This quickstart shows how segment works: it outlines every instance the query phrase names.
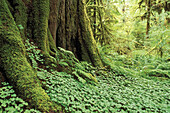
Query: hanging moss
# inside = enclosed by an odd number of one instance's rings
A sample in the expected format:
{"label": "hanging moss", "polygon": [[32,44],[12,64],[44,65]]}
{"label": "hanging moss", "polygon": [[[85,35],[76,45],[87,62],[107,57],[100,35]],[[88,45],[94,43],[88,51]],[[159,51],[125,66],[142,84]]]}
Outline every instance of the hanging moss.
{"label": "hanging moss", "polygon": [[23,43],[22,42],[21,36],[12,16],[9,10],[5,0],[1,0],[0,3],[0,19],[1,23],[0,28],[0,63],[1,61],[0,67],[4,70],[5,74],[11,85],[13,85],[16,91],[19,95],[21,97],[27,101],[29,102],[30,106],[34,106],[37,109],[44,112],[57,111],[57,109],[61,111],[62,107],[55,105],[51,102],[49,97],[45,92],[40,85],[36,75],[32,69],[25,56],[25,47]]}

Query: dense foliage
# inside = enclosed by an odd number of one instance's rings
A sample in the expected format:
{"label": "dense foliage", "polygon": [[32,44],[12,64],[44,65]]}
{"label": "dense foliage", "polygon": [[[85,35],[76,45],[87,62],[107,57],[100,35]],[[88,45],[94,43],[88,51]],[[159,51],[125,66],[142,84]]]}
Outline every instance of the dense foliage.
{"label": "dense foliage", "polygon": [[78,82],[72,78],[72,76],[62,72],[56,72],[55,76],[49,75],[51,74],[46,74],[46,78],[48,78],[48,81],[46,82],[47,92],[53,101],[58,103],[64,106],[65,107],[67,111],[76,112],[124,112],[122,111],[131,112],[166,112],[168,113],[168,106],[169,102],[168,98],[170,93],[168,90],[169,84],[170,83],[166,81],[162,82],[156,81],[158,82],[153,82],[153,80],[149,80],[145,79],[131,77],[125,76],[127,77],[119,76],[114,76],[110,73],[110,77],[107,78],[99,76],[98,78],[98,82],[99,82],[97,86],[91,86],[87,84],[83,84]]}
{"label": "dense foliage", "polygon": [[27,102],[26,102],[22,99],[18,97],[15,93],[15,91],[14,91],[12,86],[9,85],[9,83],[3,82],[1,83],[0,92],[0,112],[3,113],[16,113],[16,112],[20,113],[24,111],[24,113],[40,113],[40,112],[34,109],[30,109]]}
{"label": "dense foliage", "polygon": [[[98,76],[98,84],[95,86],[81,83],[74,79],[72,75],[62,72],[56,72],[50,73],[44,70],[45,71],[38,72],[38,78],[44,82],[42,82],[45,87],[46,91],[51,98],[51,100],[55,102],[60,104],[65,107],[67,111],[74,112],[124,112],[122,111],[129,112],[161,112],[168,113],[169,107],[169,85],[169,81],[166,80],[162,81],[158,80],[158,81],[144,79],[144,78],[125,76],[115,76],[115,73],[111,72],[111,71],[106,73],[110,75],[107,78],[103,76]],[[17,112],[23,111],[23,107],[28,104],[18,97],[17,98],[11,86],[5,86],[8,84],[3,83],[4,85],[1,89],[1,98],[0,96],[2,112],[4,109],[6,112],[10,111],[17,110]],[[34,111],[33,109],[29,111]]]}

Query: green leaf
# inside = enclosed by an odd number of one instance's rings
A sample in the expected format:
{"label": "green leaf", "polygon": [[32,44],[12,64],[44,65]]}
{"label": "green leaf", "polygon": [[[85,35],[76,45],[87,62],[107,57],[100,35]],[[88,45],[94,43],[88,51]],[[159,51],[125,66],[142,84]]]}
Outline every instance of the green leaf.
{"label": "green leaf", "polygon": [[19,29],[21,29],[21,30],[25,28],[21,25],[18,25]]}
{"label": "green leaf", "polygon": [[5,102],[1,104],[2,107],[6,107],[7,105]]}
{"label": "green leaf", "polygon": [[65,62],[59,62],[59,66],[60,65],[64,67],[68,67],[69,65]]}

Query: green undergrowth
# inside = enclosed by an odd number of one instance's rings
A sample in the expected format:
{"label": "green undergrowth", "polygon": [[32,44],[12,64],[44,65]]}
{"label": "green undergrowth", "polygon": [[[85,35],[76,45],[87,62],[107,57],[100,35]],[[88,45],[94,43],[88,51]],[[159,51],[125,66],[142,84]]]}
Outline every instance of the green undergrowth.
{"label": "green undergrowth", "polygon": [[[98,85],[84,84],[75,80],[73,76],[64,72],[59,72],[55,71],[52,73],[50,73],[44,70],[45,71],[38,72],[38,76],[42,83],[46,87],[44,87],[48,95],[50,96],[51,100],[65,107],[66,111],[74,113],[89,113],[87,112],[94,113],[109,112],[113,113],[120,112],[129,112],[133,113],[138,112],[142,113],[147,112],[153,112],[168,113],[170,109],[169,94],[170,93],[169,86],[170,81],[166,80],[162,81],[155,81],[137,77],[136,78],[132,77],[116,76],[110,75],[109,77],[99,76],[97,77]],[[0,95],[1,106],[6,113],[8,109],[15,110],[19,109],[23,110],[23,106],[27,106],[27,103],[17,97],[12,89],[12,87],[7,85],[1,88],[1,97]],[[27,110],[28,113],[32,110]]]}
{"label": "green undergrowth", "polygon": [[[166,60],[157,61],[153,59],[155,58],[149,59],[142,57],[128,58],[128,57],[115,54],[109,55],[102,55],[103,60],[106,66],[102,68],[96,68],[92,66],[86,62],[81,62],[74,60],[78,63],[72,64],[74,65],[71,69],[72,73],[62,72],[55,70],[50,69],[50,66],[45,66],[45,68],[42,68],[44,63],[41,52],[39,49],[28,42],[27,45],[27,56],[29,57],[31,65],[36,71],[38,77],[42,86],[53,102],[63,106],[67,112],[76,113],[114,113],[121,112],[134,113],[138,112],[140,113],[151,112],[170,113],[170,95],[169,97],[170,92],[169,88],[170,86],[170,82],[167,76],[169,73],[169,62]],[[12,112],[14,109],[14,112],[40,112],[33,109],[28,109],[28,104],[21,99],[17,97],[11,86],[8,85],[8,83],[3,83],[4,85],[0,89],[0,95],[1,112]],[[58,59],[58,65],[65,67],[67,69],[70,65],[70,63],[64,59]],[[60,51],[63,51],[65,57],[72,55],[72,53],[67,53],[70,52],[60,48]],[[162,79],[154,75],[159,75],[161,71],[167,71],[167,75],[161,76]],[[93,81],[93,77],[96,77],[96,83],[90,81]],[[148,68],[144,68],[149,65],[152,65]],[[149,73],[149,70],[153,71]],[[153,70],[160,70],[156,71]]]}
{"label": "green undergrowth", "polygon": [[14,91],[12,86],[8,85],[10,84],[6,82],[2,82],[1,84],[0,91],[0,113],[22,113],[20,112],[25,113],[40,113],[40,112],[34,109],[30,109],[27,102],[26,102],[22,99],[18,97],[17,96],[15,93],[15,91]]}
{"label": "green undergrowth", "polygon": [[[87,113],[91,112],[92,113],[111,112],[115,113],[116,112],[160,112],[168,113],[170,108],[169,107],[169,82],[168,78],[162,81],[160,80],[155,81],[146,79],[139,75],[145,71],[141,70],[145,65],[149,63],[143,63],[144,58],[138,59],[136,61],[129,59],[125,56],[116,55],[113,57],[106,54],[104,61],[107,67],[101,68],[95,68],[86,62],[80,62],[76,60],[76,62],[72,68],[73,73],[60,72],[52,70],[44,69],[38,67],[37,75],[41,82],[43,87],[46,91],[49,96],[50,96],[51,100],[61,105],[65,108],[67,112],[83,113]],[[81,76],[79,76],[83,73],[92,75],[97,75],[97,84],[90,84],[89,78],[88,81]],[[75,62],[67,61],[64,59],[58,59],[59,65],[67,67]],[[65,49],[59,48],[62,53],[63,53],[62,58],[65,57],[74,58],[74,56],[68,51],[65,52]],[[160,62],[155,68],[163,69],[167,66],[160,66]],[[138,61],[144,64],[139,65]],[[32,52],[34,56],[36,52]],[[35,60],[35,57],[33,59]]]}
{"label": "green undergrowth", "polygon": [[51,99],[53,101],[65,107],[66,111],[76,113],[80,112],[81,113],[89,113],[114,112],[112,113],[119,112],[157,112],[168,113],[170,109],[169,94],[170,93],[169,86],[169,81],[168,80],[155,82],[155,81],[137,77],[132,77],[116,76],[110,75],[109,77],[99,76],[97,77],[98,81],[98,85],[96,85],[84,84],[75,80],[73,76],[64,72],[53,72],[53,74],[46,72],[47,73],[40,72],[39,71],[38,76],[41,80],[44,80],[43,84],[45,85],[46,92],[47,92]]}
{"label": "green undergrowth", "polygon": [[120,55],[117,53],[108,49],[108,48],[101,47],[99,50],[101,51],[102,60],[103,60],[106,65],[110,66],[113,72],[118,72],[120,76],[121,72],[123,75],[138,76],[140,76],[149,79],[153,78],[153,79],[157,78],[164,79],[169,79],[170,77],[170,67],[169,56],[165,56],[161,58],[161,57],[154,55],[145,55],[143,50],[136,50],[136,52],[134,53],[129,53],[129,55],[123,54],[125,55]]}

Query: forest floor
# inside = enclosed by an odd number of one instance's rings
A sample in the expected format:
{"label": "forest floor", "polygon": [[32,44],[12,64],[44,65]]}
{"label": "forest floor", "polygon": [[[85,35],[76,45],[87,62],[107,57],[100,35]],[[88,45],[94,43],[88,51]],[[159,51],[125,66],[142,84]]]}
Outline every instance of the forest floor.
{"label": "forest floor", "polygon": [[[128,112],[132,113],[138,112],[142,113],[143,112],[151,112],[170,113],[170,92],[169,88],[170,82],[168,79],[164,80],[152,79],[148,79],[140,77],[120,76],[116,76],[110,75],[109,77],[99,76],[97,77],[98,81],[97,85],[84,84],[75,80],[73,76],[63,72],[56,72],[56,76],[51,76],[51,74],[47,73],[45,79],[48,81],[44,82],[46,85],[46,91],[50,97],[53,102],[63,105],[68,112],[83,113],[99,113],[106,112],[104,113]],[[3,87],[0,88],[0,105],[1,103],[0,112],[7,112],[14,111],[18,112],[22,112],[28,104],[21,99],[17,97],[17,96],[11,86],[8,85],[8,83],[3,83]],[[39,111],[32,109],[25,111],[39,112]],[[40,75],[41,80],[42,79]]]}

